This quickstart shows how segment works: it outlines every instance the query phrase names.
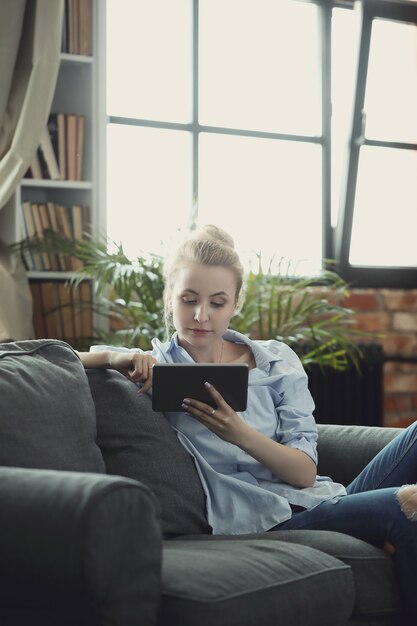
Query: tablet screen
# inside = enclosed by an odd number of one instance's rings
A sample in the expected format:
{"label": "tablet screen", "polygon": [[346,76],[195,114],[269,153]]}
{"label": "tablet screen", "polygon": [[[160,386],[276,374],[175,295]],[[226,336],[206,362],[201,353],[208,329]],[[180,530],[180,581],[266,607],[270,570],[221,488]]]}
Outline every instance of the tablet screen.
{"label": "tablet screen", "polygon": [[158,363],[153,366],[152,397],[152,406],[155,411],[175,412],[184,411],[182,404],[184,398],[189,398],[199,400],[215,408],[216,404],[204,386],[205,381],[211,383],[219,392],[228,404],[236,411],[244,411],[247,406],[248,379],[249,367],[245,364],[165,364]]}

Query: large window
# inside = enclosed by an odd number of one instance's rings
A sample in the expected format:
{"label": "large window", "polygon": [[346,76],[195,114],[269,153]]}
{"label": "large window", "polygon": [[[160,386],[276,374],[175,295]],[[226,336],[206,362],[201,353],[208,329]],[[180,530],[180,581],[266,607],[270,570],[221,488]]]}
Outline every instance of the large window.
{"label": "large window", "polygon": [[[380,20],[373,30],[365,104],[367,137],[378,139],[363,146],[356,172],[349,170],[353,105],[358,82],[357,61],[361,31],[360,15],[350,2],[284,0],[107,0],[106,18],[107,150],[107,224],[109,237],[123,242],[126,252],[132,256],[143,250],[164,253],[187,229],[210,221],[229,230],[246,258],[259,251],[264,261],[288,259],[299,272],[311,273],[320,269],[323,259],[339,257],[341,272],[352,266],[417,266],[417,257],[412,243],[417,219],[415,172],[416,153],[397,142],[416,142],[417,78],[417,31],[413,26]],[[347,183],[356,190],[355,201],[348,206],[345,201]]]}
{"label": "large window", "polygon": [[358,27],[358,59],[352,93],[353,103],[348,138],[347,159],[342,169],[341,208],[337,223],[336,253],[342,273],[350,280],[370,285],[415,287],[417,283],[417,248],[415,243],[417,227],[417,3],[411,2],[364,0],[355,13]]}

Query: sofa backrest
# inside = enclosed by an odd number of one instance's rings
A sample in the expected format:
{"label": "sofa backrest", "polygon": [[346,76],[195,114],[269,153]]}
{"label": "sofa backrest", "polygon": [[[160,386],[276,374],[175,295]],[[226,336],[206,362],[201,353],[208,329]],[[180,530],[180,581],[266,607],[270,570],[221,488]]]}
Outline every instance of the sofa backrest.
{"label": "sofa backrest", "polygon": [[399,428],[394,428],[370,426],[348,425],[318,424],[318,473],[322,476],[329,476],[336,482],[348,485],[383,447],[403,430]]}
{"label": "sofa backrest", "polygon": [[78,356],[68,344],[60,340],[46,339],[0,343],[0,465],[30,468],[103,473],[105,469],[102,456],[96,442],[96,430],[95,409],[85,371]]}
{"label": "sofa backrest", "polygon": [[165,538],[189,534],[203,534],[212,532],[206,521],[206,498],[193,459],[180,442],[163,414],[152,410],[150,397],[146,395],[138,396],[138,387],[116,370],[96,369],[87,369],[86,371],[96,411],[97,433],[97,442],[103,456],[107,473],[134,479],[146,485],[154,494],[159,502],[163,534]]}

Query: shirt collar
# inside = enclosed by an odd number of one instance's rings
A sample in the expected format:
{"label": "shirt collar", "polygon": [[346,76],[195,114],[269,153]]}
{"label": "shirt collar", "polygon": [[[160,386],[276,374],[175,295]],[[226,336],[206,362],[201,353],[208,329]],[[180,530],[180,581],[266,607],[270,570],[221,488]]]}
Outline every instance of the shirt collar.
{"label": "shirt collar", "polygon": [[[272,363],[283,360],[281,354],[274,351],[268,346],[273,343],[269,341],[261,341],[253,340],[238,331],[228,329],[223,337],[227,340],[246,344],[250,347],[253,353],[257,367],[269,374]],[[279,345],[279,342],[273,341],[274,346]]]}
{"label": "shirt collar", "polygon": [[[272,363],[283,360],[280,351],[272,350],[270,346],[273,342],[263,341],[256,341],[237,331],[229,329],[224,333],[224,339],[236,343],[243,343],[251,348],[254,356],[257,367],[267,373],[269,373]],[[178,334],[175,332],[168,343],[166,350],[166,352],[171,354],[178,352],[189,361],[194,362],[191,357],[178,343]],[[279,345],[279,342],[273,341],[274,346]]]}

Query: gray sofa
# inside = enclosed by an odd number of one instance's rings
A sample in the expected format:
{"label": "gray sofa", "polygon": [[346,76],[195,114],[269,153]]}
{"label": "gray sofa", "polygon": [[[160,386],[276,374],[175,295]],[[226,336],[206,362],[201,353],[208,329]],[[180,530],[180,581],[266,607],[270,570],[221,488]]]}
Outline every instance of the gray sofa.
{"label": "gray sofa", "polygon": [[[376,547],[343,534],[320,531],[285,531],[246,536],[211,536],[205,517],[205,497],[192,459],[180,444],[162,414],[152,412],[148,396],[138,397],[135,386],[114,370],[85,370],[68,344],[53,339],[0,344],[0,624],[11,625],[208,626],[372,625],[407,624],[407,616],[400,616],[398,591],[391,557]],[[376,452],[399,432],[393,429],[371,427],[319,425],[319,472],[343,483],[349,482]]]}

